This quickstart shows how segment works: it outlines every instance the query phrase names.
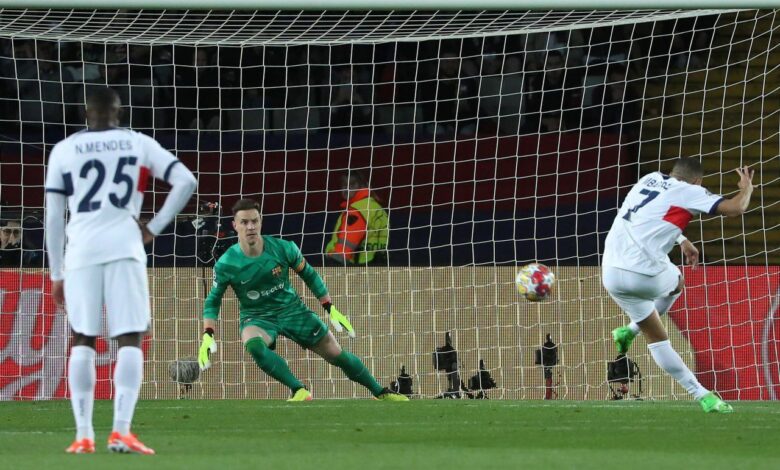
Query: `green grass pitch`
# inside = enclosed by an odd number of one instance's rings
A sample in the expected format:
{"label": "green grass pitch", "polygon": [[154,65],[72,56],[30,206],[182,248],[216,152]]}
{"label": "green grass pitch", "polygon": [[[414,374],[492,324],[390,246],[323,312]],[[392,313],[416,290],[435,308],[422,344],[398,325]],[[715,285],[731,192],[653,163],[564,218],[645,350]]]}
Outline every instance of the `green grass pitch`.
{"label": "green grass pitch", "polygon": [[694,469],[780,468],[780,404],[765,402],[736,402],[734,415],[705,415],[694,402],[616,402],[457,400],[415,400],[409,403],[383,403],[367,400],[339,400],[289,404],[281,401],[221,400],[141,401],[136,412],[134,430],[144,442],[158,451],[156,457],[108,454],[105,445],[112,414],[112,402],[97,401],[95,412],[97,453],[92,455],[65,455],[64,449],[74,437],[70,402],[0,402],[0,469],[53,468],[76,470],[93,468],[272,469],[323,469],[554,468]]}

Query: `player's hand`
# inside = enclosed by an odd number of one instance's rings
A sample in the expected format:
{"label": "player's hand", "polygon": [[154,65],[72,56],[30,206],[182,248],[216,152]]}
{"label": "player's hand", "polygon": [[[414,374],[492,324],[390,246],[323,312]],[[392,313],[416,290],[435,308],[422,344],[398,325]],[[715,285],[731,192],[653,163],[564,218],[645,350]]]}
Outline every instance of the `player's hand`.
{"label": "player's hand", "polygon": [[147,227],[146,222],[142,222],[136,218],[136,222],[141,232],[144,245],[150,243],[154,240],[155,236]]}
{"label": "player's hand", "polygon": [[741,168],[737,168],[736,171],[740,177],[738,184],[739,189],[745,191],[743,190],[753,189],[752,181],[754,174],[754,170],[746,166]]}
{"label": "player's hand", "polygon": [[685,263],[691,265],[694,269],[698,266],[699,260],[699,252],[697,248],[688,240],[684,240],[680,245],[683,256]]}
{"label": "player's hand", "polygon": [[211,367],[210,354],[217,352],[217,345],[212,333],[204,332],[201,345],[199,349],[198,362],[201,372],[206,370]]}
{"label": "player's hand", "polygon": [[356,336],[354,329],[347,316],[342,313],[334,306],[329,302],[325,302],[323,306],[330,316],[330,322],[337,332],[343,332],[346,328],[347,334],[354,339]]}
{"label": "player's hand", "polygon": [[64,280],[59,280],[57,281],[51,281],[51,294],[57,306],[64,306],[65,302],[64,295]]}

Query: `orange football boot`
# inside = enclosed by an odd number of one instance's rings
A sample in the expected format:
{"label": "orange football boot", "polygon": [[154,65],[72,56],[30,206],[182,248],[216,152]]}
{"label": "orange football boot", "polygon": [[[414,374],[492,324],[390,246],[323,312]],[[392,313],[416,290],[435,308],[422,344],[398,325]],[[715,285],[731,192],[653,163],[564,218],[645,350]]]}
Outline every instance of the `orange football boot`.
{"label": "orange football boot", "polygon": [[66,448],[66,452],[72,454],[90,454],[95,452],[95,445],[93,440],[88,438],[82,438],[84,439],[74,441],[70,446]]}
{"label": "orange football boot", "polygon": [[112,432],[108,439],[107,447],[109,451],[117,453],[135,453],[145,455],[154,455],[156,451],[144,445],[134,434],[130,433],[122,435],[117,432]]}

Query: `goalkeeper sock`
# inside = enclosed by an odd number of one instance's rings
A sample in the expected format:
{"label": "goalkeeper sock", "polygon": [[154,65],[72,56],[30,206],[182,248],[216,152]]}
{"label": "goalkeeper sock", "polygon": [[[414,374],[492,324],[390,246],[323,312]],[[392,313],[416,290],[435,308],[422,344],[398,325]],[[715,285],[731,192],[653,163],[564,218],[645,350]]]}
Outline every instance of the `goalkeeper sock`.
{"label": "goalkeeper sock", "polygon": [[141,385],[143,374],[143,353],[140,348],[132,346],[118,348],[116,366],[114,372],[115,395],[114,402],[114,416],[113,431],[126,436],[130,431],[131,424]]}
{"label": "goalkeeper sock", "polygon": [[304,388],[304,384],[294,376],[285,360],[268,348],[262,338],[256,336],[245,343],[245,347],[247,351],[252,357],[261,370],[270,376],[288,387],[294,392],[301,388]]}
{"label": "goalkeeper sock", "polygon": [[92,421],[96,375],[95,364],[96,352],[93,348],[86,346],[72,346],[68,367],[68,383],[70,391],[72,407],[77,429],[77,435],[76,440],[87,438],[94,441],[94,433]]}
{"label": "goalkeeper sock", "polygon": [[697,399],[707,394],[708,390],[702,386],[671,345],[669,340],[648,344],[648,347],[655,362],[665,371],[670,375],[691,394]]}
{"label": "goalkeeper sock", "polygon": [[384,389],[376,380],[359,358],[346,350],[343,350],[331,363],[341,369],[349,379],[366,387],[375,396],[380,395]]}

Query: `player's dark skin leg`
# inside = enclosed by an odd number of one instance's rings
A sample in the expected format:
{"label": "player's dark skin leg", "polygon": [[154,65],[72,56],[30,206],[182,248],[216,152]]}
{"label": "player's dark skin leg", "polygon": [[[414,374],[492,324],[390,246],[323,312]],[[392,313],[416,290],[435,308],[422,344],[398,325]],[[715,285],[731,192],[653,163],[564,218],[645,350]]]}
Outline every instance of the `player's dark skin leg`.
{"label": "player's dark skin leg", "polygon": [[[135,347],[141,347],[144,332],[138,333],[131,333],[120,335],[114,338],[117,342],[119,348],[128,346]],[[87,346],[95,350],[96,340],[97,338],[93,336],[88,336],[72,331],[72,346]]]}
{"label": "player's dark skin leg", "polygon": [[[669,339],[668,334],[662,322],[659,314],[657,310],[654,310],[649,317],[637,323],[649,344],[665,341]],[[684,286],[684,278],[680,277],[677,289],[674,293],[681,292]]]}
{"label": "player's dark skin leg", "polygon": [[142,343],[143,335],[144,337],[145,332],[136,332],[134,333],[129,333],[121,335],[114,337],[118,344],[118,348],[127,347],[127,346],[140,348]]}
{"label": "player's dark skin leg", "polygon": [[86,346],[95,349],[96,341],[96,337],[84,335],[76,332],[72,330],[72,346]]}

